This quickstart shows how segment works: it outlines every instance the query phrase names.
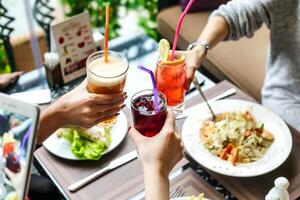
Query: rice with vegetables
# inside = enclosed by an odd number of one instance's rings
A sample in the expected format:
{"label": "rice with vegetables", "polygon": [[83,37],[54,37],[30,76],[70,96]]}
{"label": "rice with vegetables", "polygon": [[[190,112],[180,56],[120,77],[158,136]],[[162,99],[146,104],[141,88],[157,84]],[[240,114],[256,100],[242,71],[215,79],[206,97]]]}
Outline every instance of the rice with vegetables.
{"label": "rice with vegetables", "polygon": [[228,112],[217,115],[214,121],[209,120],[205,121],[200,129],[200,137],[205,147],[213,154],[219,157],[224,160],[230,161],[234,165],[237,163],[247,163],[256,161],[263,157],[269,147],[270,147],[274,140],[273,134],[264,129],[264,124],[256,122],[255,118],[251,115],[249,111],[244,112]]}

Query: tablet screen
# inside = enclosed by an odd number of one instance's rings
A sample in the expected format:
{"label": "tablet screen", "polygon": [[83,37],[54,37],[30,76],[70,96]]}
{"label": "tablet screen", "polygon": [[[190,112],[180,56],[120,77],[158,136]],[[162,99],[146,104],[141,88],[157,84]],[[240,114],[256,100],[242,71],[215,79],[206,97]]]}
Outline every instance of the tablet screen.
{"label": "tablet screen", "polygon": [[6,111],[0,108],[0,155],[1,153],[0,162],[0,200],[18,200],[23,198],[27,176],[30,157],[28,149],[31,149],[32,139],[33,129],[34,131],[33,123],[33,119],[22,115]]}

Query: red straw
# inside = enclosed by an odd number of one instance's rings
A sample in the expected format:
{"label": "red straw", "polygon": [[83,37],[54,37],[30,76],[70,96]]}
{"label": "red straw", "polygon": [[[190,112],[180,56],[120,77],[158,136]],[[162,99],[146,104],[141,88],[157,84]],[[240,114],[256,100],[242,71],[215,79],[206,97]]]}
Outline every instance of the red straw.
{"label": "red straw", "polygon": [[105,62],[108,62],[108,42],[109,26],[109,14],[110,10],[109,3],[107,3],[106,6],[106,14],[105,29],[105,33],[104,46],[104,50]]}
{"label": "red straw", "polygon": [[179,22],[178,22],[174,38],[173,45],[172,49],[171,56],[170,60],[173,61],[174,59],[174,55],[176,48],[179,37],[179,34],[183,20],[186,15],[190,9],[194,1],[195,0],[190,0],[184,11],[180,17]]}

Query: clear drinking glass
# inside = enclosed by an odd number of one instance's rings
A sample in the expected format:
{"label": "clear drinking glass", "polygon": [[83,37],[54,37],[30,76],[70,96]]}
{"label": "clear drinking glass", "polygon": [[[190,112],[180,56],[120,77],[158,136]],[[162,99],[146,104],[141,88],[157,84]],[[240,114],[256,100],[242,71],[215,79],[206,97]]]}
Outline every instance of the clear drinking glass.
{"label": "clear drinking glass", "polygon": [[166,98],[162,93],[158,92],[159,101],[158,106],[159,110],[157,111],[155,110],[154,101],[154,94],[153,90],[144,90],[137,93],[132,97],[131,102],[131,109],[133,120],[133,124],[136,129],[143,135],[148,137],[152,137],[159,133],[163,126],[164,125],[167,114],[167,103]]}
{"label": "clear drinking glass", "polygon": [[179,59],[177,58],[176,57],[174,61],[159,61],[157,65],[156,72],[156,76],[157,86],[158,90],[164,94],[166,96],[168,105],[175,115],[179,115],[184,109],[185,86],[186,76],[185,58],[183,57]]}
{"label": "clear drinking glass", "polygon": [[[104,62],[104,51],[99,51],[92,54],[88,57],[86,62],[87,70],[87,76],[88,88],[89,92],[93,93],[102,94],[111,94],[118,93],[123,91],[125,85],[128,68],[128,64],[127,59],[117,52],[111,51],[108,52],[108,62]],[[114,117],[99,123],[100,126],[112,126],[118,118]]]}

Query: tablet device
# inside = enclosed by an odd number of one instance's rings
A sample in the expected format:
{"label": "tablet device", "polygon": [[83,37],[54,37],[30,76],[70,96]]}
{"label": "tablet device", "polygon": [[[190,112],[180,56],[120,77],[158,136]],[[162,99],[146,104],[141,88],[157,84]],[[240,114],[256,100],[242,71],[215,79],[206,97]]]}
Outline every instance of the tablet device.
{"label": "tablet device", "polygon": [[39,112],[38,107],[16,100],[4,94],[0,93],[0,200],[22,200],[26,198],[28,186],[30,181],[30,175],[33,152],[35,148],[37,127]]}

